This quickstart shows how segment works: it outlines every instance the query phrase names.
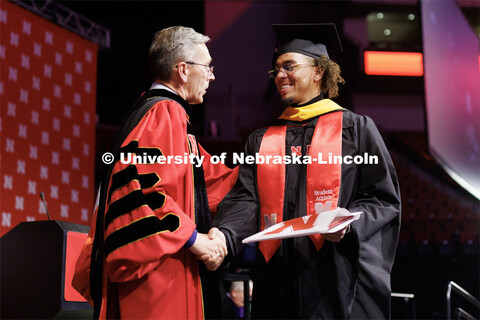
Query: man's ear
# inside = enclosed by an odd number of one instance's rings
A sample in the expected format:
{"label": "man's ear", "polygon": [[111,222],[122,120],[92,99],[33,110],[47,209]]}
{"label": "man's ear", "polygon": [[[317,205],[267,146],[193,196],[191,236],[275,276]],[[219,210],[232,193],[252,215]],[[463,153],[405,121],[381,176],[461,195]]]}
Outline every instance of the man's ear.
{"label": "man's ear", "polygon": [[185,62],[180,62],[176,67],[176,72],[179,78],[184,83],[188,82],[187,81],[188,70],[187,65]]}
{"label": "man's ear", "polygon": [[315,70],[314,80],[316,81],[320,81],[322,79],[324,72],[325,71],[318,66],[316,66],[315,68],[316,72]]}

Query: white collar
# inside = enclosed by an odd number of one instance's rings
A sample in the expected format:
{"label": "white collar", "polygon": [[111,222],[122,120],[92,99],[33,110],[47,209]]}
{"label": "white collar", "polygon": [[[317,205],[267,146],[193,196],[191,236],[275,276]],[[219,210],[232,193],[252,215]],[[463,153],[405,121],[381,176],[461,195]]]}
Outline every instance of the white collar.
{"label": "white collar", "polygon": [[150,90],[155,89],[163,89],[171,92],[178,95],[179,94],[175,92],[175,91],[168,87],[160,83],[156,82],[155,82],[151,85]]}

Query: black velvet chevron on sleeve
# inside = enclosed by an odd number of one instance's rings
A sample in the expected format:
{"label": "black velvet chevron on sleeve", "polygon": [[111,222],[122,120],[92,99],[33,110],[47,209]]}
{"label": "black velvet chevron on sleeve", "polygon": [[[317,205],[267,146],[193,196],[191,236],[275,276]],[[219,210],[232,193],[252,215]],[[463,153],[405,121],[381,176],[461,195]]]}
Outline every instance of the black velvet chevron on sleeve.
{"label": "black velvet chevron on sleeve", "polygon": [[[90,278],[90,284],[91,294],[94,304],[94,318],[98,319],[100,312],[102,293],[103,262],[105,251],[104,235],[106,226],[105,222],[105,205],[110,196],[107,191],[110,180],[112,175],[115,162],[106,167],[100,186],[100,196],[97,217],[95,224],[96,228],[94,240],[92,247]],[[121,147],[128,135],[135,127],[149,110],[158,102],[164,100],[173,100],[177,102],[189,113],[191,108],[188,103],[180,97],[166,90],[149,90],[140,97],[126,116],[114,141],[110,152],[114,155],[114,159],[118,160],[119,158]],[[116,188],[120,187],[122,180],[120,175],[115,183]],[[130,174],[133,172],[125,172],[124,175]],[[153,199],[157,204],[159,199]]]}

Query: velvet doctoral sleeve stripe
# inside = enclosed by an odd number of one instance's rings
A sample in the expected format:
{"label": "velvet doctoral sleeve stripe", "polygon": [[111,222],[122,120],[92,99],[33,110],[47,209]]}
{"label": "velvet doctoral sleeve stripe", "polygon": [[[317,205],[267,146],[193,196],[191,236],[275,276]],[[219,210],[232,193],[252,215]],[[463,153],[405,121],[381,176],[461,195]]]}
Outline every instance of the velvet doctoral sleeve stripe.
{"label": "velvet doctoral sleeve stripe", "polygon": [[154,211],[162,207],[165,201],[165,195],[158,193],[152,193],[145,195],[143,194],[142,190],[138,189],[131,192],[125,196],[117,200],[110,205],[105,217],[105,227],[107,228],[113,220],[138,208],[142,206],[147,205],[153,211]]}
{"label": "velvet doctoral sleeve stripe", "polygon": [[146,189],[154,187],[160,180],[159,176],[155,173],[146,173],[144,174],[139,174],[138,176],[140,184],[142,187],[142,189]]}
{"label": "velvet doctoral sleeve stripe", "polygon": [[124,169],[117,172],[112,176],[112,180],[110,188],[108,202],[109,200],[110,202],[112,193],[131,182],[132,180],[137,178],[137,171],[135,166],[134,165],[130,165]]}
{"label": "velvet doctoral sleeve stripe", "polygon": [[111,196],[112,193],[117,190],[129,183],[134,179],[138,179],[143,190],[144,189],[150,188],[156,185],[160,180],[157,174],[155,173],[138,174],[135,166],[130,164],[129,166],[113,175],[110,190],[111,190],[109,194]]}
{"label": "velvet doctoral sleeve stripe", "polygon": [[193,186],[192,167],[188,164],[164,164],[151,159],[141,159],[142,156],[171,156],[189,154],[186,130],[186,115],[184,110],[176,101],[165,100],[157,103],[148,111],[122,144],[122,150],[131,153],[139,161],[117,161],[109,187],[110,199],[106,206],[105,225],[105,246],[105,270],[111,282],[126,282],[144,277],[154,270],[160,268],[165,261],[178,255],[195,229],[193,202]]}
{"label": "velvet doctoral sleeve stripe", "polygon": [[[112,193],[132,181],[132,179],[138,179],[143,189],[153,187],[160,180],[157,174],[153,173],[149,173],[141,175],[138,174],[137,169],[135,165],[129,165],[129,166],[113,174],[108,196],[108,202],[110,202]],[[137,140],[133,140],[125,146],[121,148],[119,153],[123,160],[131,160],[127,162],[132,162],[132,157],[137,155],[144,156],[159,156],[163,154],[159,148],[140,148]],[[125,155],[129,153],[129,157]]]}
{"label": "velvet doctoral sleeve stripe", "polygon": [[146,202],[144,198],[143,192],[139,189],[132,191],[125,196],[121,198],[110,204],[105,217],[105,229],[111,224],[113,220],[121,216],[129,213],[135,209],[140,207],[146,205]]}
{"label": "velvet doctoral sleeve stripe", "polygon": [[176,231],[180,226],[180,221],[179,217],[173,214],[168,214],[161,219],[155,216],[149,216],[134,222],[116,231],[106,238],[105,245],[105,253],[107,257],[111,252],[124,246],[147,237],[167,231],[172,232]]}
{"label": "velvet doctoral sleeve stripe", "polygon": [[[102,179],[99,200],[98,212],[91,228],[95,230],[92,238],[90,272],[89,276],[92,300],[94,301],[94,318],[99,318],[100,310],[102,295],[102,287],[104,282],[102,278],[104,274],[104,249],[105,227],[104,223],[106,204],[110,203],[109,194],[109,184],[111,181],[114,165],[110,165],[106,170],[105,174]],[[156,92],[149,95],[147,94],[138,100],[125,118],[116,137],[112,146],[111,151],[118,160],[120,149],[127,137],[144,116],[157,102],[166,99],[160,95],[163,92]]]}

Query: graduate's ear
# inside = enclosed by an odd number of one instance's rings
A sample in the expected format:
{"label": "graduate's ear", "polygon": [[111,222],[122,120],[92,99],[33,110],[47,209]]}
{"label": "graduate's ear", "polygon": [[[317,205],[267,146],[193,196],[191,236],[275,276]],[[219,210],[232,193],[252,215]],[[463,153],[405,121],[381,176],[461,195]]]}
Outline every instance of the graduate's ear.
{"label": "graduate's ear", "polygon": [[188,71],[187,64],[184,62],[179,62],[175,67],[175,71],[179,78],[184,83],[188,82],[187,81],[187,77]]}
{"label": "graduate's ear", "polygon": [[322,79],[324,72],[324,71],[321,67],[317,66],[315,67],[315,71],[314,80],[316,81],[320,81]]}

